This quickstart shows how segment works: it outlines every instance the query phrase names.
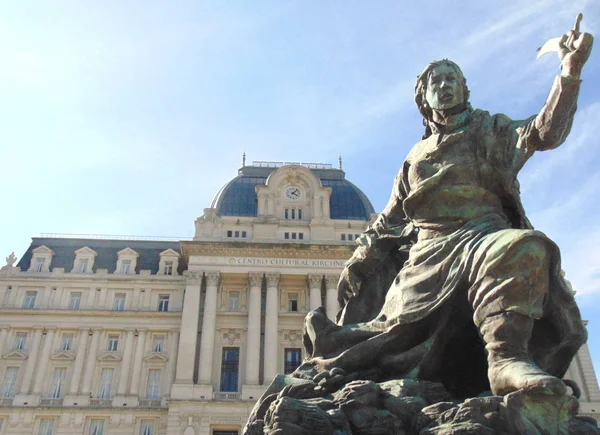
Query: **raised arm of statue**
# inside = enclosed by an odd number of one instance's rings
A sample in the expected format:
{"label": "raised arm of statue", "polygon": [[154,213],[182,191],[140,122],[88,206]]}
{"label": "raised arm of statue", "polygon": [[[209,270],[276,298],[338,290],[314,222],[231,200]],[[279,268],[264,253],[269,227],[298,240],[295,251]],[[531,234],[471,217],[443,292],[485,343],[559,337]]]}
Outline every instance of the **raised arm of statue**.
{"label": "raised arm of statue", "polygon": [[545,105],[535,119],[528,140],[528,145],[537,150],[546,150],[556,148],[564,142],[571,128],[573,117],[577,107],[577,100],[580,84],[579,78],[583,67],[590,55],[593,44],[593,37],[588,33],[580,33],[577,27],[573,30],[562,36],[559,45],[559,58],[561,62],[562,74],[556,78]]}

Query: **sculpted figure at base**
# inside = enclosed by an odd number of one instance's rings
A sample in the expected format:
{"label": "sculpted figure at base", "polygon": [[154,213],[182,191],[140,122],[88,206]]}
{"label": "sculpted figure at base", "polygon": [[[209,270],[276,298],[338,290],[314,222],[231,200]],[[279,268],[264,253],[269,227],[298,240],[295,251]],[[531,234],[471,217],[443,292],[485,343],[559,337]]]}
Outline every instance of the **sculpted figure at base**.
{"label": "sculpted figure at base", "polygon": [[[577,387],[561,380],[578,348],[586,341],[586,333],[574,297],[561,273],[560,254],[556,245],[542,232],[534,230],[525,215],[519,196],[518,172],[535,152],[554,149],[563,143],[570,131],[577,103],[581,70],[591,51],[593,37],[575,30],[562,37],[559,55],[562,68],[540,113],[527,119],[515,121],[502,114],[493,115],[471,107],[466,79],[457,64],[447,59],[430,63],[418,77],[414,96],[425,126],[425,134],[409,153],[396,178],[388,206],[358,240],[359,245],[342,274],[338,287],[341,308],[336,324],[328,320],[323,309],[310,312],[305,321],[304,345],[307,359],[290,378],[276,380],[256,407],[246,433],[260,433],[252,423],[270,416],[263,433],[301,433],[302,421],[287,421],[281,416],[300,403],[308,408],[313,405],[327,413],[332,426],[312,433],[402,433],[361,428],[361,421],[373,425],[384,417],[355,419],[346,407],[363,399],[377,411],[387,410],[394,415],[394,405],[381,406],[392,397],[407,396],[406,388],[412,381],[422,400],[419,413],[438,400],[461,400],[484,395],[499,396],[484,403],[464,402],[463,407],[479,406],[481,415],[492,412],[487,408],[519,403],[523,408],[541,401],[527,397],[547,396],[548,414],[561,415],[552,409],[571,409],[573,402],[568,386],[576,393]],[[407,433],[419,433],[412,418],[412,423],[395,423]],[[478,428],[472,433],[494,433]]]}

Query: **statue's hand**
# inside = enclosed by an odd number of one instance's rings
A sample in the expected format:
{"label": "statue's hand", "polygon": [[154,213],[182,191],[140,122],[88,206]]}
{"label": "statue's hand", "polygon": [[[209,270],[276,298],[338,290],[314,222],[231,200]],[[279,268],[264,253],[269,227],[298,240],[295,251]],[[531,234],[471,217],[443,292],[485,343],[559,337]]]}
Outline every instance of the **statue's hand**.
{"label": "statue's hand", "polygon": [[358,283],[362,280],[358,272],[358,263],[354,263],[345,267],[341,274],[337,287],[338,295],[338,301],[342,306],[346,304],[349,299],[359,294],[359,288]]}
{"label": "statue's hand", "polygon": [[575,77],[579,77],[583,67],[590,55],[593,44],[593,36],[588,33],[581,33],[576,30],[572,30],[562,36],[559,45],[559,52],[558,52],[561,63],[563,73]]}

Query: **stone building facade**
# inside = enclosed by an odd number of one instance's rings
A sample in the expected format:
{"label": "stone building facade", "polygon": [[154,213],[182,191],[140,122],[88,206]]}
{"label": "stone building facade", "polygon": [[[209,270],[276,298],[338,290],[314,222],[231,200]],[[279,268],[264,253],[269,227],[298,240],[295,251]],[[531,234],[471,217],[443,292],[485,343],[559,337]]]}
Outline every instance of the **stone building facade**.
{"label": "stone building facade", "polygon": [[[15,268],[10,263],[0,270],[0,435],[75,435],[238,435],[256,400],[277,373],[292,372],[302,359],[302,321],[307,312],[322,305],[333,319],[337,310],[336,284],[344,263],[352,254],[355,239],[374,216],[373,206],[363,193],[345,178],[344,172],[329,165],[256,162],[240,169],[238,175],[223,187],[195,223],[195,238],[183,241],[136,240],[60,237],[36,237]],[[588,348],[582,347],[567,375],[582,387],[582,413],[600,417],[600,395]]]}

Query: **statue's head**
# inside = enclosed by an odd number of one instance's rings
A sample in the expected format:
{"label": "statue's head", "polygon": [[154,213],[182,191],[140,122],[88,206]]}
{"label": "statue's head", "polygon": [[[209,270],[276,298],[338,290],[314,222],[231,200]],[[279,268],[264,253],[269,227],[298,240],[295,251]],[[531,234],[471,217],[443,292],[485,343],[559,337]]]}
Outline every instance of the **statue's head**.
{"label": "statue's head", "polygon": [[433,109],[442,111],[453,109],[459,105],[465,107],[468,103],[470,93],[463,74],[459,66],[455,63],[447,59],[431,62],[417,77],[417,81],[415,87],[415,101],[420,112],[426,121],[431,120]]}

